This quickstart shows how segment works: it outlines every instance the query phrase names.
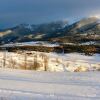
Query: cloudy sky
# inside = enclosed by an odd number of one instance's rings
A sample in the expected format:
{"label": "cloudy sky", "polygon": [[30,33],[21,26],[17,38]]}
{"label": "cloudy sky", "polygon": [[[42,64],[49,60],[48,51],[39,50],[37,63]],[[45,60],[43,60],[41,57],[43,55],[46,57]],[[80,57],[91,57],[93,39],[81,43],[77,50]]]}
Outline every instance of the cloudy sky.
{"label": "cloudy sky", "polygon": [[0,0],[0,29],[3,28],[14,26],[18,24],[24,23],[37,24],[41,23],[46,22],[54,21],[63,19],[64,20],[69,20],[69,22],[72,22],[88,16],[97,15],[99,15],[100,11],[100,0]]}

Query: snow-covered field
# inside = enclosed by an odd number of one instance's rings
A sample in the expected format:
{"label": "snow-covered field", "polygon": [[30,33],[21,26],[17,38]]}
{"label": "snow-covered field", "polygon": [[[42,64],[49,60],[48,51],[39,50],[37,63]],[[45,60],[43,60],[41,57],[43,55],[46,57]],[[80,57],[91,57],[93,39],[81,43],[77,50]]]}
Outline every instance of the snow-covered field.
{"label": "snow-covered field", "polygon": [[96,54],[92,56],[87,56],[77,53],[62,54],[52,53],[37,52],[33,51],[27,51],[23,52],[19,51],[20,52],[0,52],[0,67],[3,68],[21,69],[27,69],[34,70],[34,69],[38,71],[44,71],[44,70],[53,72],[54,71],[56,72],[61,71],[59,72],[68,71],[72,72],[75,71],[87,71],[100,70],[100,54]]}
{"label": "snow-covered field", "polygon": [[79,73],[61,72],[62,73],[56,72],[42,72],[26,71],[22,70],[0,69],[0,100],[100,100],[100,73],[98,72],[85,72]]}
{"label": "snow-covered field", "polygon": [[[29,52],[30,51],[20,52],[22,51],[14,52],[6,52],[2,51],[4,52],[0,52],[0,100],[100,100],[100,75],[99,71],[95,71],[100,69],[100,55],[96,54],[92,56],[86,56],[81,54],[75,53],[65,54],[49,53],[37,52],[33,51]],[[33,71],[34,66],[35,66],[39,67],[36,70],[38,71]],[[80,71],[77,73],[73,72],[75,71]],[[87,72],[80,72],[82,71],[89,71]],[[44,73],[44,71],[46,67],[46,71]],[[31,69],[29,70],[24,70],[25,69]],[[19,70],[22,68],[23,70]]]}
{"label": "snow-covered field", "polygon": [[52,47],[58,47],[60,45],[56,43],[50,43],[42,41],[37,41],[35,42],[27,42],[17,43],[13,43],[2,45],[0,47],[10,47],[23,46],[39,46]]}

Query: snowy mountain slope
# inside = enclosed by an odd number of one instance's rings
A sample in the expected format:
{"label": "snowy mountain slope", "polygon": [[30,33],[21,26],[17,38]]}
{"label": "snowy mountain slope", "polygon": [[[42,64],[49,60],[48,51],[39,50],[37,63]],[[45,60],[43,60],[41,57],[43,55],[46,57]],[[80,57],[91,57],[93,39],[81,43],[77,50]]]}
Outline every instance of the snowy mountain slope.
{"label": "snowy mountain slope", "polygon": [[0,32],[0,43],[4,43],[17,42],[21,42],[21,41],[25,42],[35,40],[39,40],[45,36],[45,35],[49,36],[50,35],[56,31],[60,29],[61,29],[67,25],[67,21],[56,21],[54,22],[46,23],[37,25],[23,24],[18,25],[14,27],[6,29],[4,29],[1,31]]}
{"label": "snowy mountain slope", "polygon": [[94,72],[76,73],[67,73],[69,72],[63,73],[57,73],[43,72],[25,71],[17,70],[13,70],[5,69],[7,70],[1,69],[0,70],[0,98],[4,100],[100,100],[100,88],[99,90],[100,83],[100,79],[97,77],[100,77],[100,76],[99,72]]}
{"label": "snowy mountain slope", "polygon": [[[97,37],[100,37],[100,19],[98,19],[98,18],[94,16],[95,17],[88,17],[80,20],[72,24],[68,24],[68,22],[66,21],[59,21],[37,25],[21,24],[16,26],[16,27],[11,28],[2,30],[1,32],[0,30],[0,44],[15,42],[15,43],[20,42],[37,41],[41,41],[39,40],[45,41],[49,40],[52,41],[56,39],[57,40],[59,40],[63,42],[65,41],[60,37],[64,37],[63,38],[68,40],[69,42],[73,42],[72,40],[73,40],[77,42],[76,40],[78,40],[82,38],[84,41],[83,37],[84,33],[86,36],[84,37],[86,40],[87,35],[90,40],[94,41],[94,37],[95,37],[95,41],[99,41],[100,39],[100,38]],[[71,41],[70,38],[67,36],[71,36],[72,39]],[[79,38],[77,36],[78,34]],[[79,43],[81,42],[79,41],[78,41]],[[73,37],[76,36],[75,38]]]}

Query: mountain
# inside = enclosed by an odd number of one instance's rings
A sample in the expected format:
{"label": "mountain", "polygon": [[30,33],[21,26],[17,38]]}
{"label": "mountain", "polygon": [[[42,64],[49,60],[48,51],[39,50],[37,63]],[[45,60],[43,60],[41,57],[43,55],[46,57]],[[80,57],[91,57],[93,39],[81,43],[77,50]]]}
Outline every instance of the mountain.
{"label": "mountain", "polygon": [[100,43],[100,20],[98,18],[94,17],[88,17],[90,18],[85,18],[81,20],[70,25],[68,25],[64,28],[61,30],[59,30],[60,35],[61,36],[50,39],[53,41],[54,39],[54,41],[67,42],[76,42],[80,43],[81,42],[96,41],[96,42],[99,41]]}
{"label": "mountain", "polygon": [[66,27],[65,28],[65,32],[71,34],[76,34],[85,32],[95,27],[95,25],[97,25],[99,21],[99,19],[95,17],[91,17],[89,18],[85,18],[73,24]]}
{"label": "mountain", "polygon": [[99,21],[100,22],[98,18],[94,17],[88,17],[90,18],[85,18],[81,20],[70,25],[69,25],[67,21],[58,21],[49,23],[39,24],[41,25],[36,25],[22,24],[15,27],[3,30],[0,31],[0,43],[4,43],[17,42],[24,42],[40,40],[45,41],[49,40],[50,41],[54,41],[69,42],[73,42],[83,40],[81,41],[86,40],[88,39],[89,41],[95,39],[97,41],[99,41],[100,37],[100,25]]}
{"label": "mountain", "polygon": [[63,28],[67,23],[67,21],[57,21],[55,22],[48,23],[37,25],[22,24],[21,24],[15,27],[7,29],[0,31],[0,42],[2,43],[17,42],[21,42],[25,41],[25,42],[27,41],[38,40],[42,38],[42,37],[47,35],[49,36],[56,31]]}

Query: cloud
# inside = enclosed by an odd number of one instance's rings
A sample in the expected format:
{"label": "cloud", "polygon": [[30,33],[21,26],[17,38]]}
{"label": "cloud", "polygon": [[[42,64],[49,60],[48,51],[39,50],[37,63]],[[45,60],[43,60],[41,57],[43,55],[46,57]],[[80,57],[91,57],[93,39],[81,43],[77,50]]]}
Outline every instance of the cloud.
{"label": "cloud", "polygon": [[[0,0],[0,24],[4,27],[9,27],[13,25],[15,25],[21,23],[39,23],[51,21],[55,20],[64,19],[69,19],[70,21],[77,20],[80,18],[87,16],[89,16],[95,14],[95,15],[99,13],[100,13],[100,8],[99,3],[100,5],[100,0],[19,0]],[[2,28],[1,25],[0,27]]]}

